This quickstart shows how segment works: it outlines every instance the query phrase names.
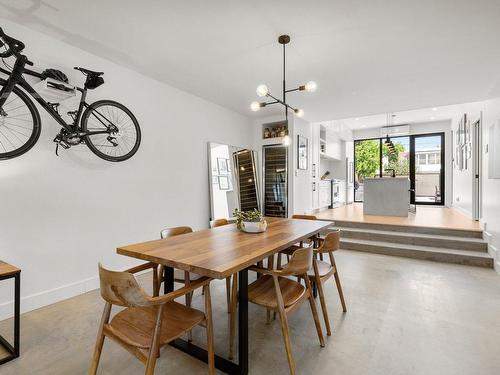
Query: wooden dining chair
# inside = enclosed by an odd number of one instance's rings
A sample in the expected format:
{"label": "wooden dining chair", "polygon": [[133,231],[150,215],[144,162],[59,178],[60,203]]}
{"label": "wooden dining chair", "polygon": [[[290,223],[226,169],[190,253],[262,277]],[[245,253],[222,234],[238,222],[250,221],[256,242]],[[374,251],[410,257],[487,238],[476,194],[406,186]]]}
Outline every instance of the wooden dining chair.
{"label": "wooden dining chair", "polygon": [[307,274],[309,279],[317,288],[328,337],[331,335],[331,331],[323,286],[326,281],[333,276],[335,280],[342,307],[344,312],[347,312],[346,304],[345,302],[339,275],[334,258],[333,253],[340,248],[340,230],[336,229],[326,235],[319,248],[313,251],[317,254],[328,254],[330,262],[319,260],[315,257],[313,259],[313,267]]}
{"label": "wooden dining chair", "polygon": [[[190,226],[180,226],[178,227],[173,227],[164,229],[160,231],[160,237],[161,239],[194,232]],[[189,285],[190,281],[195,280],[200,278],[201,276],[177,269],[174,269],[174,281],[180,283],[184,284]],[[156,295],[159,295],[159,290],[164,279],[164,266],[159,264],[158,271],[158,280],[157,289]],[[186,295],[186,305],[191,306],[192,294],[188,294],[190,295]]]}
{"label": "wooden dining chair", "polygon": [[[116,272],[105,269],[99,263],[100,290],[102,298],[106,301],[98,331],[97,339],[89,373],[91,375],[96,374],[105,338],[109,337],[139,359],[146,367],[145,374],[150,375],[154,374],[157,357],[159,357],[161,347],[174,340],[198,325],[205,327],[207,331],[207,345],[209,374],[215,374],[214,361],[213,328],[210,290],[209,286],[211,279],[204,277],[192,282],[189,286],[185,286],[165,295],[153,297],[147,295],[137,282],[133,274],[126,272]],[[205,292],[205,311],[203,312],[173,301],[177,298],[192,292],[201,286]],[[110,320],[111,312],[113,305],[125,307]]]}
{"label": "wooden dining chair", "polygon": [[[231,281],[232,277],[236,277],[234,275],[230,276],[225,279],[226,283],[226,292],[227,308],[227,312],[230,313],[231,307]],[[227,225],[229,224],[229,221],[225,218],[221,218],[213,221],[212,227],[214,228]]]}
{"label": "wooden dining chair", "polygon": [[[315,302],[312,296],[311,284],[307,274],[312,267],[313,253],[313,247],[299,249],[293,254],[289,262],[281,269],[269,269],[258,267],[250,267],[249,269],[263,275],[248,286],[248,301],[274,311],[277,311],[280,318],[281,326],[290,372],[291,374],[295,374],[295,368],[288,325],[287,315],[294,311],[308,298],[321,348],[325,346],[324,338],[322,332],[318,316]],[[305,279],[305,287],[300,283],[288,278],[290,276],[299,276]],[[234,342],[235,330],[232,326],[230,341],[231,346]]]}
{"label": "wooden dining chair", "polygon": [[[304,241],[301,241],[300,243],[282,251],[279,254],[278,252],[277,267],[281,269],[282,261],[282,255],[286,255],[287,261],[289,261],[292,254],[299,248],[304,246]],[[317,217],[313,215],[299,214],[292,215],[292,219],[313,220],[317,220]],[[319,234],[315,234],[309,238],[309,242],[313,244],[313,247],[318,247],[320,242],[320,238]]]}

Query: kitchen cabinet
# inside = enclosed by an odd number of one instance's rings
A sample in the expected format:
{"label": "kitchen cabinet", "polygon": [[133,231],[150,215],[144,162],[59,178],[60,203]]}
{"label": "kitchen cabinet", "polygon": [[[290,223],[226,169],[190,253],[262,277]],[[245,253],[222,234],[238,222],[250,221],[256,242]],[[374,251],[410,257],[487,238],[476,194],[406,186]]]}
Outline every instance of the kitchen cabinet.
{"label": "kitchen cabinet", "polygon": [[331,180],[323,180],[319,182],[318,192],[319,198],[319,207],[320,209],[329,207],[331,205],[332,201],[332,189]]}
{"label": "kitchen cabinet", "polygon": [[342,142],[338,134],[334,131],[320,124],[320,137],[319,141],[320,149],[320,156],[324,158],[328,158],[338,160],[342,160]]}

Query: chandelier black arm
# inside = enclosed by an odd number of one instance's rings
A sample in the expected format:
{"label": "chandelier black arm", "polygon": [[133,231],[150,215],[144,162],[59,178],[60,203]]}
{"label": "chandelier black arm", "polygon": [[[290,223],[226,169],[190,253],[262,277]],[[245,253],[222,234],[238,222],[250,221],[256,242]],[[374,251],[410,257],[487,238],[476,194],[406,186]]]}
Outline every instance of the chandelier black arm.
{"label": "chandelier black arm", "polygon": [[267,96],[270,97],[276,101],[271,103],[266,103],[266,107],[269,104],[274,104],[279,103],[283,105],[287,108],[289,108],[293,110],[293,111],[297,111],[297,109],[291,106],[286,103],[285,103],[281,100],[273,96],[272,94],[268,93]]}
{"label": "chandelier black arm", "polygon": [[298,88],[286,90],[285,93],[287,93],[296,91],[300,91],[302,90],[301,87],[296,87]]}

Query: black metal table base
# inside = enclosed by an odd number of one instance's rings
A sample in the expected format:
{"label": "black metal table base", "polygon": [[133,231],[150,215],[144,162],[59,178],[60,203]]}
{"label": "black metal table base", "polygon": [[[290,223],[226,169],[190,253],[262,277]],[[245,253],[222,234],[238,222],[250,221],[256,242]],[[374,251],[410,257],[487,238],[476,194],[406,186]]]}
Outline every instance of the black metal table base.
{"label": "black metal table base", "polygon": [[[238,354],[239,364],[217,355],[215,355],[215,367],[219,370],[227,374],[242,375],[248,374],[248,270],[246,269],[239,272],[238,311]],[[177,339],[169,344],[170,345],[204,362],[208,362],[208,356],[206,350],[194,344],[182,339]],[[173,269],[169,267],[165,267],[164,279],[165,281],[164,288],[164,292],[168,293],[174,290],[174,276]]]}
{"label": "black metal table base", "polygon": [[19,357],[20,353],[20,272],[11,275],[0,277],[0,281],[5,279],[14,278],[15,283],[14,310],[14,345],[11,345],[4,337],[0,336],[0,345],[10,354],[5,357],[0,358],[0,364],[5,363]]}

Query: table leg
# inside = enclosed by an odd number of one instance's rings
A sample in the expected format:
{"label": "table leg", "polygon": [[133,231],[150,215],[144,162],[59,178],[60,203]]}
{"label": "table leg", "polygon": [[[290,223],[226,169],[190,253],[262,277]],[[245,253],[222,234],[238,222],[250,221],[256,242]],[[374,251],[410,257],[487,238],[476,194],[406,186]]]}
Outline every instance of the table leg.
{"label": "table leg", "polygon": [[171,267],[165,266],[164,269],[164,294],[168,294],[174,290],[174,269]]}
{"label": "table leg", "polygon": [[14,317],[15,315],[14,322],[14,353],[13,353],[15,357],[19,357],[20,353],[20,273],[15,274],[15,294]]}
{"label": "table leg", "polygon": [[238,358],[239,362],[240,374],[248,374],[248,350],[249,352],[248,343],[248,269],[245,269],[239,272],[239,283],[238,304],[239,302],[238,311],[238,351],[239,355]]}
{"label": "table leg", "polygon": [[[215,367],[224,373],[238,375],[248,375],[248,270],[246,269],[239,272],[238,313],[238,363],[235,363],[221,356],[215,355]],[[207,362],[207,351],[191,342],[181,339],[175,339],[170,345],[202,361]],[[173,273],[172,275],[172,287],[173,285]]]}

